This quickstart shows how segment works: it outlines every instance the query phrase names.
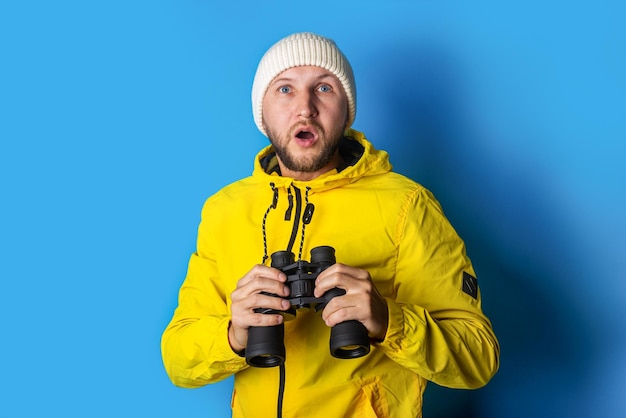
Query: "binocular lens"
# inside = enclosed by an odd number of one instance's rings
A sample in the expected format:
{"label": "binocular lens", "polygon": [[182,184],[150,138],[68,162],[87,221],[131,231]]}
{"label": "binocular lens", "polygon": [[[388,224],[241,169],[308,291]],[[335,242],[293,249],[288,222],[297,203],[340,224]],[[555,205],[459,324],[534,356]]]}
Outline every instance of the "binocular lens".
{"label": "binocular lens", "polygon": [[273,367],[283,364],[285,360],[285,349],[283,341],[284,337],[284,324],[264,327],[250,327],[248,333],[248,341],[246,349],[246,362],[250,365],[256,367]]}
{"label": "binocular lens", "polygon": [[352,320],[338,324],[331,328],[330,345],[330,352],[334,357],[342,359],[348,359],[361,357],[369,353],[370,349],[370,343],[367,330],[361,322]]}

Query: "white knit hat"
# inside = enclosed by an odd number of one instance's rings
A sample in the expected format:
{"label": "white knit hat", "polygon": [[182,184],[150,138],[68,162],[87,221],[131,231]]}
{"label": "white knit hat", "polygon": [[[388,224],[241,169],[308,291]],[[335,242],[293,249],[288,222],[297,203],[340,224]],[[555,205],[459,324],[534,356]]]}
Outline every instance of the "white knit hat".
{"label": "white knit hat", "polygon": [[348,119],[346,128],[350,127],[354,121],[356,113],[356,88],[352,69],[346,57],[338,48],[333,40],[311,33],[295,33],[282,39],[275,44],[265,53],[260,62],[255,75],[252,90],[252,104],[255,123],[260,131],[267,136],[262,123],[263,108],[262,110],[263,99],[270,83],[281,73],[290,68],[300,66],[317,66],[332,72],[340,81],[346,94],[348,105]]}

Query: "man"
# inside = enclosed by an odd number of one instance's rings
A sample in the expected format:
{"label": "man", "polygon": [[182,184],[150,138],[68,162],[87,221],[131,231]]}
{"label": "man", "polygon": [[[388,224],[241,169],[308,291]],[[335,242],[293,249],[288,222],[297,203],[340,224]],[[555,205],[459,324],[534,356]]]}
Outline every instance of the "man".
{"label": "man", "polygon": [[[235,375],[232,405],[234,417],[421,417],[422,395],[428,380],[453,388],[476,388],[485,385],[498,369],[499,347],[490,323],[481,310],[481,299],[472,265],[459,238],[429,190],[391,170],[387,153],[375,149],[363,134],[350,128],[355,116],[355,84],[350,64],[332,40],[310,33],[297,33],[280,40],[262,57],[253,83],[252,100],[255,123],[272,143],[258,154],[252,175],[222,189],[206,201],[198,234],[197,252],[192,255],[174,316],[161,339],[165,368],[176,386],[197,387]],[[292,273],[270,265],[270,255],[278,251],[295,252],[295,260],[307,260],[311,249],[325,245],[334,248],[337,262],[315,273],[313,296],[321,310],[293,309]],[[349,320],[364,325],[369,353],[337,358],[328,350],[332,328]],[[253,330],[284,332],[284,353],[260,355],[256,364],[250,357],[249,336]],[[342,291],[326,299],[336,288]]]}

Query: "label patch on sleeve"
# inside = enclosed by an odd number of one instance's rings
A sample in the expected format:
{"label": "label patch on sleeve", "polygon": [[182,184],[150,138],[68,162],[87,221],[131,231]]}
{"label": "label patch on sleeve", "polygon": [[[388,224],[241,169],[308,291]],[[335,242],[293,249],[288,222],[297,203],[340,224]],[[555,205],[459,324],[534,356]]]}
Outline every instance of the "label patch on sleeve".
{"label": "label patch on sleeve", "polygon": [[478,296],[478,284],[477,279],[468,273],[463,271],[462,290],[476,300]]}

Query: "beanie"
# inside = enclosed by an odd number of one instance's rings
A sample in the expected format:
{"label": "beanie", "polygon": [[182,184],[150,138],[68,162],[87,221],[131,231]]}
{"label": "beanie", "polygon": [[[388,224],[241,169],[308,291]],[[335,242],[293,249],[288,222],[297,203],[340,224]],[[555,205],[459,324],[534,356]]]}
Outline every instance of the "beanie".
{"label": "beanie", "polygon": [[311,33],[294,33],[275,43],[263,56],[258,66],[254,79],[252,90],[252,103],[254,120],[259,130],[267,136],[262,121],[263,111],[262,106],[264,97],[269,85],[279,74],[288,69],[299,66],[316,66],[326,69],[335,75],[341,83],[346,94],[348,105],[348,118],[346,128],[350,127],[354,121],[356,113],[356,88],[352,69],[346,57],[338,48],[333,40]]}

